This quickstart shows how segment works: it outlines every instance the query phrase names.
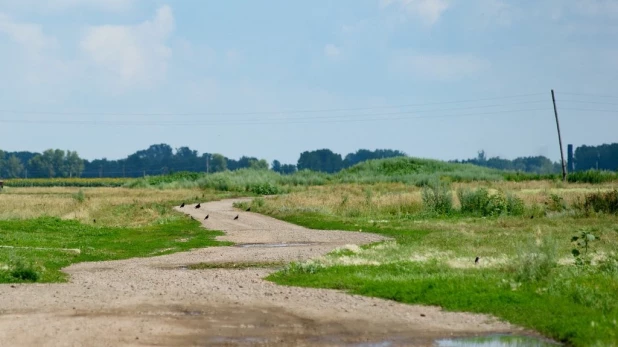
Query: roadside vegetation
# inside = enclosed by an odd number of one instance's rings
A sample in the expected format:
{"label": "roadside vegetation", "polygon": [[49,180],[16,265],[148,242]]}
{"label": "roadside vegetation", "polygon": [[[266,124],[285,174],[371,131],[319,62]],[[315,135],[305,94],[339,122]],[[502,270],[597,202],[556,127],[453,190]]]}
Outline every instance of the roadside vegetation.
{"label": "roadside vegetation", "polygon": [[618,287],[618,185],[564,184],[551,181],[446,183],[437,181],[422,188],[398,183],[384,183],[369,185],[346,184],[318,187],[270,198],[255,198],[251,203],[239,204],[242,209],[251,206],[251,210],[311,228],[373,232],[391,237],[392,241],[361,247],[351,246],[343,247],[320,259],[291,264],[268,278],[280,284],[336,289],[408,303],[438,305],[448,310],[487,313],[538,331],[557,340],[580,346],[610,346],[618,344],[618,301],[615,297]]}
{"label": "roadside vegetation", "polygon": [[182,202],[191,203],[199,201],[206,201],[235,196],[228,193],[194,190],[176,190],[166,191],[118,188],[58,188],[5,188],[0,195],[0,283],[31,282],[55,282],[67,280],[60,269],[76,262],[111,260],[161,255],[203,247],[225,245],[229,243],[215,241],[214,237],[222,234],[217,231],[204,231],[199,222],[172,210],[172,206]]}

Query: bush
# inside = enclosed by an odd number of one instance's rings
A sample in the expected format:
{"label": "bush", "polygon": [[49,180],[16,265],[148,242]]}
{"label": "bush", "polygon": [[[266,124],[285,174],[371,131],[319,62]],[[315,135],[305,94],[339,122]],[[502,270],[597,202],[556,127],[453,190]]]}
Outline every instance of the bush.
{"label": "bush", "polygon": [[555,241],[551,237],[547,236],[542,240],[531,240],[526,244],[520,245],[519,250],[514,263],[515,280],[519,282],[534,282],[542,280],[548,277],[552,270],[557,267],[558,252],[558,248]]}
{"label": "bush", "polygon": [[11,276],[15,278],[20,280],[36,282],[40,278],[38,273],[31,264],[27,264],[26,262],[21,259],[16,259],[18,260],[13,261],[12,268],[10,272]]}
{"label": "bush", "polygon": [[461,208],[461,212],[465,214],[470,214],[484,216],[494,216],[503,214],[516,215],[522,215],[524,212],[524,205],[523,200],[511,194],[504,195],[503,193],[498,193],[491,195],[486,188],[480,188],[475,190],[467,189],[459,189],[457,193]]}
{"label": "bush", "polygon": [[587,194],[583,204],[583,208],[588,212],[592,211],[597,212],[601,212],[613,214],[618,214],[618,190],[614,189],[613,191],[603,192],[598,192]]}
{"label": "bush", "polygon": [[425,186],[422,192],[422,198],[424,206],[428,211],[439,214],[449,214],[452,210],[453,201],[452,197],[452,193],[448,185],[441,183],[432,183],[432,184]]}
{"label": "bush", "polygon": [[82,203],[85,201],[85,196],[84,192],[80,189],[77,193],[73,195],[73,197],[77,202]]}

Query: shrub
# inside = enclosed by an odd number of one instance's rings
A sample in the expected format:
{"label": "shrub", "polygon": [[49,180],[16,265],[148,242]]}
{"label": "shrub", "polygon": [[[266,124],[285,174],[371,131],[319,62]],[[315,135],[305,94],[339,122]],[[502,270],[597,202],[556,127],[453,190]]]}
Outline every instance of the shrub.
{"label": "shrub", "polygon": [[546,201],[547,209],[550,211],[557,212],[561,212],[565,210],[566,210],[566,205],[564,202],[564,200],[560,195],[552,193],[549,197],[548,201]]}
{"label": "shrub", "polygon": [[27,264],[26,262],[21,259],[13,260],[12,268],[10,272],[11,276],[15,278],[20,280],[36,282],[40,278],[38,273],[31,264]]}
{"label": "shrub", "polygon": [[77,202],[82,203],[85,201],[85,196],[84,192],[80,189],[77,193],[73,195],[73,197]]}
{"label": "shrub", "polygon": [[514,264],[515,280],[519,282],[533,282],[542,280],[548,277],[552,270],[557,267],[558,249],[555,241],[551,237],[547,236],[542,240],[531,240],[526,244],[520,245]]}
{"label": "shrub", "polygon": [[434,183],[424,187],[422,191],[422,198],[424,206],[427,210],[434,213],[443,214],[447,214],[451,212],[453,203],[452,193],[448,185],[441,183]]}
{"label": "shrub", "polygon": [[520,215],[524,213],[524,205],[523,200],[514,195],[510,194],[505,195],[501,192],[494,194],[490,194],[486,188],[479,188],[475,190],[467,189],[459,189],[457,193],[461,207],[461,212],[465,214],[470,214],[484,216],[492,216],[504,214],[515,215]]}
{"label": "shrub", "polygon": [[618,190],[614,189],[613,191],[603,192],[599,192],[591,193],[586,195],[584,200],[583,207],[587,212],[592,211],[597,212],[601,212],[613,214],[618,214]]}

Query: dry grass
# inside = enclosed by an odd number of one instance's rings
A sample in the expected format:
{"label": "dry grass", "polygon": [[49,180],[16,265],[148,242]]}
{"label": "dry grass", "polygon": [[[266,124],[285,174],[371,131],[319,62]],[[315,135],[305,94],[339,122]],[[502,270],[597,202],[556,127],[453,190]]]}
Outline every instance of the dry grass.
{"label": "dry grass", "polygon": [[[351,216],[383,214],[390,215],[397,215],[417,212],[422,209],[422,188],[399,183],[380,183],[371,185],[343,184],[309,187],[304,190],[281,196],[276,197],[268,205],[286,211],[299,210],[303,212],[336,213]],[[452,184],[454,207],[459,207],[456,191],[461,188],[467,188],[474,189],[482,187],[487,188],[491,193],[499,191],[508,192],[522,199],[527,206],[532,207],[536,205],[542,206],[551,201],[552,194],[561,197],[566,205],[570,206],[581,200],[588,193],[596,191],[608,191],[618,187],[615,183],[601,185],[583,184],[571,184],[565,185],[561,182],[543,181],[517,182],[508,182],[482,182],[456,183]]]}
{"label": "dry grass", "polygon": [[[6,188],[0,195],[0,219],[28,219],[43,216],[49,216],[67,219],[74,219],[87,224],[93,224],[95,219],[98,224],[113,226],[131,227],[148,225],[161,221],[161,218],[172,218],[169,204],[182,201],[207,201],[225,196],[223,194],[195,189],[162,190],[148,189],[102,188],[87,188],[51,187],[49,188]],[[79,198],[80,189],[83,194],[83,199]]]}

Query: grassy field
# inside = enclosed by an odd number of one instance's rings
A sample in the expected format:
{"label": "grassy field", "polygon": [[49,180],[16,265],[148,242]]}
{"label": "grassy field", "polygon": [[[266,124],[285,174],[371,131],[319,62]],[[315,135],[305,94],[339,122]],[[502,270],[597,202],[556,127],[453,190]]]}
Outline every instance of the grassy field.
{"label": "grassy field", "polygon": [[215,231],[205,231],[198,222],[172,210],[171,206],[183,202],[206,201],[234,196],[229,193],[188,189],[169,190],[110,188],[18,188],[6,187],[0,195],[0,283],[15,282],[56,282],[66,280],[61,268],[75,262],[109,260],[160,255],[202,247],[221,245],[225,243],[215,241],[214,237],[222,233]]}
{"label": "grassy field", "polygon": [[[349,230],[373,232],[392,237],[394,240],[364,247],[346,246],[320,259],[301,263],[294,263],[268,278],[280,284],[341,289],[354,293],[385,298],[408,303],[439,305],[448,310],[490,313],[514,323],[535,329],[557,340],[580,346],[610,346],[618,344],[618,254],[618,196],[615,185],[564,184],[545,181],[528,182],[488,182],[460,183],[434,190],[394,183],[366,185],[348,184],[317,187],[267,199],[257,197],[251,204],[252,210],[311,228]],[[436,209],[434,193],[452,201],[448,210]],[[572,241],[573,236],[583,236],[588,240],[588,250]],[[575,249],[582,253],[577,258],[571,253]]]}

